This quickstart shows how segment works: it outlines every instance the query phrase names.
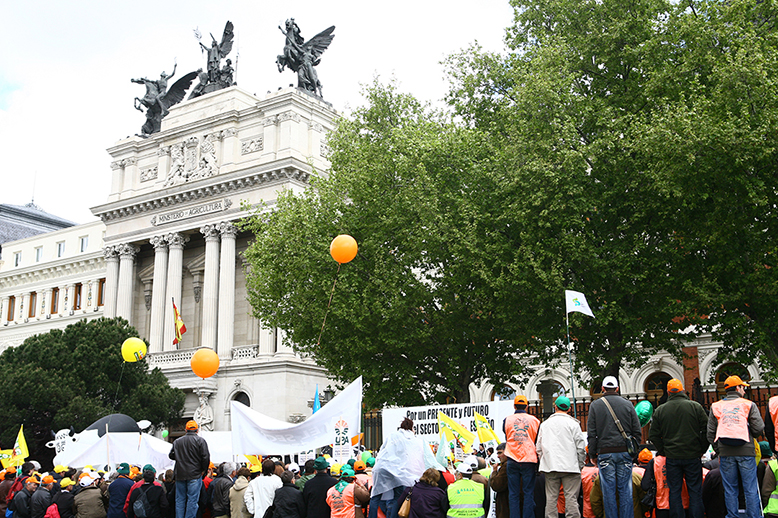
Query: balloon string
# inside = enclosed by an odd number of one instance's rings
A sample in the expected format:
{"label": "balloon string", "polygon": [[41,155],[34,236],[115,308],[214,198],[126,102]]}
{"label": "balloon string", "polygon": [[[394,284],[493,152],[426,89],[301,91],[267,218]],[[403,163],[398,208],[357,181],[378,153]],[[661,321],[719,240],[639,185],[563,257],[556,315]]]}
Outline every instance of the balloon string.
{"label": "balloon string", "polygon": [[122,366],[120,372],[120,376],[117,385],[117,390],[115,394],[113,405],[112,412],[109,416],[109,420],[107,424],[106,433],[108,430],[112,417],[113,413],[115,413],[116,403],[121,385],[121,381],[123,376],[123,372],[125,367],[126,361],[122,361]]}
{"label": "balloon string", "polygon": [[324,317],[322,325],[319,336],[317,342],[317,346],[319,346],[321,341],[321,337],[324,329],[328,312],[330,308],[334,293],[341,265],[341,263],[338,263],[338,268],[333,285]]}

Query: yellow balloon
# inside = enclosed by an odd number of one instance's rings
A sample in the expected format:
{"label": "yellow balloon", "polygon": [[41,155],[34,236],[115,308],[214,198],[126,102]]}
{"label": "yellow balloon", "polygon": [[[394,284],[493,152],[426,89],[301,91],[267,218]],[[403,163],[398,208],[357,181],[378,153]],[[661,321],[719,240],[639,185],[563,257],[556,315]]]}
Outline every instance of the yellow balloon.
{"label": "yellow balloon", "polygon": [[127,338],[122,345],[121,350],[123,359],[127,362],[136,362],[141,360],[146,356],[147,350],[146,344],[139,338],[135,337]]}

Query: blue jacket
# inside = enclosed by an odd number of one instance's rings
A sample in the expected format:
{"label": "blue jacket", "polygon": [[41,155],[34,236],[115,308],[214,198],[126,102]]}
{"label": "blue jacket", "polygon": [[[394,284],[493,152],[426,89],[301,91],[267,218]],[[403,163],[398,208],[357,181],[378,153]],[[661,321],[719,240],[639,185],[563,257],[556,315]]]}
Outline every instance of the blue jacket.
{"label": "blue jacket", "polygon": [[126,516],[123,509],[129,492],[134,483],[134,481],[123,475],[119,475],[108,487],[109,500],[107,512],[107,518],[126,518]]}

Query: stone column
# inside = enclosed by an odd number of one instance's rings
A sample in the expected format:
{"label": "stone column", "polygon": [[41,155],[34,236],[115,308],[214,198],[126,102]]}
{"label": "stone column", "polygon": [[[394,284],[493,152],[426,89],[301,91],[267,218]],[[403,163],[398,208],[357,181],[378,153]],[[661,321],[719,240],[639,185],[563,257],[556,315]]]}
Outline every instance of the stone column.
{"label": "stone column", "polygon": [[90,281],[90,287],[87,299],[87,310],[90,312],[94,312],[98,311],[99,305],[98,307],[99,298],[100,282],[100,278],[95,278]]}
{"label": "stone column", "polygon": [[16,323],[20,323],[24,321],[24,313],[26,309],[26,306],[24,302],[25,294],[23,293],[18,293],[15,298],[16,302],[16,306],[14,309],[15,317],[14,315],[14,320]]}
{"label": "stone column", "polygon": [[28,320],[30,300],[31,294],[28,292],[23,295],[22,302],[22,311],[20,315],[20,321],[25,322]]}
{"label": "stone column", "polygon": [[168,264],[168,244],[164,236],[155,236],[150,239],[150,243],[154,248],[155,254],[152,293],[150,332],[149,334],[150,352],[159,352],[163,351],[163,345],[165,321],[166,295],[166,284]]}
{"label": "stone column", "polygon": [[0,308],[0,325],[6,325],[8,322],[8,316],[10,296],[4,296],[2,299],[2,305]]}
{"label": "stone column", "polygon": [[59,291],[59,316],[66,316],[69,314],[70,304],[70,300],[71,284],[60,286]]}
{"label": "stone column", "polygon": [[40,315],[42,319],[50,318],[51,302],[53,288],[46,288],[43,293],[41,304],[41,310]]}
{"label": "stone column", "polygon": [[[119,283],[119,258],[116,247],[112,246],[104,247],[104,254],[106,261],[106,291],[104,309],[104,316],[108,318],[114,318],[117,314],[117,298]],[[64,297],[64,293],[60,291],[60,313],[61,311],[62,301]]]}
{"label": "stone column", "polygon": [[141,250],[138,246],[131,244],[123,244],[118,247],[118,251],[120,259],[118,285],[118,289],[116,311],[117,316],[125,318],[132,325],[133,298],[135,286],[134,264],[136,255]]}
{"label": "stone column", "polygon": [[172,343],[175,336],[175,325],[172,301],[174,300],[180,312],[182,312],[182,304],[181,300],[182,286],[183,262],[183,251],[185,243],[190,239],[186,236],[179,233],[171,233],[166,236],[169,249],[168,267],[166,287],[166,295],[164,304],[165,312],[163,347],[163,351],[175,350],[176,346]]}
{"label": "stone column", "polygon": [[201,345],[209,348],[216,349],[217,337],[217,324],[219,293],[219,257],[220,253],[219,228],[215,225],[205,225],[200,230],[205,238],[205,258],[204,275],[202,321]]}
{"label": "stone column", "polygon": [[282,330],[276,327],[276,346],[277,346],[275,354],[277,356],[294,356],[295,354],[293,349],[286,344],[286,333]]}
{"label": "stone column", "polygon": [[217,353],[221,359],[230,359],[234,336],[235,285],[236,245],[237,228],[230,222],[219,223],[219,228],[221,235],[221,251],[219,279],[218,324],[218,342]]}

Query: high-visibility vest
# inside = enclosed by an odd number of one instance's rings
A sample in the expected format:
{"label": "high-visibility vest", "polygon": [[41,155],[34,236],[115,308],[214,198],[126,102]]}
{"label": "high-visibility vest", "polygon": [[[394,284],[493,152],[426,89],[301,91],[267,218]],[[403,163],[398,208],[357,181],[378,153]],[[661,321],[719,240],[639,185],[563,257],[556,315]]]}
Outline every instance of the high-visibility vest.
{"label": "high-visibility vest", "polygon": [[[656,483],[656,509],[669,509],[669,486],[667,485],[666,468],[666,458],[663,456],[656,456],[654,459],[654,475]],[[685,480],[683,482],[682,495],[683,509],[689,509],[689,499],[688,492]]]}
{"label": "high-visibility vest", "polygon": [[[769,495],[768,503],[764,510],[765,515],[769,514],[778,515],[778,487]],[[771,469],[777,481],[778,481],[778,460],[774,459],[767,463],[767,467]]]}
{"label": "high-visibility vest", "polygon": [[357,473],[355,476],[356,480],[361,484],[367,488],[369,492],[372,490],[373,483],[372,482],[372,476],[365,473]]}
{"label": "high-visibility vest", "polygon": [[769,398],[768,408],[770,416],[774,425],[775,435],[775,444],[778,445],[778,395]]}
{"label": "high-visibility vest", "polygon": [[752,402],[743,398],[738,398],[731,400],[723,400],[713,403],[711,410],[718,421],[715,442],[721,438],[740,440],[746,443],[752,442],[748,426],[748,419]]}
{"label": "high-visibility vest", "polygon": [[355,518],[354,487],[356,486],[352,483],[345,488],[341,494],[334,486],[329,489],[327,493],[326,500],[331,509],[331,518]]}
{"label": "high-visibility vest", "polygon": [[539,420],[532,415],[525,413],[516,413],[507,417],[505,423],[506,442],[505,455],[517,462],[524,462],[537,463],[538,461],[535,443],[539,426]]}
{"label": "high-visibility vest", "polygon": [[447,493],[450,508],[447,513],[447,517],[458,518],[472,518],[484,516],[485,512],[483,507],[484,501],[484,485],[478,482],[463,478],[448,486]]}
{"label": "high-visibility vest", "polygon": [[581,472],[583,497],[583,518],[595,518],[595,515],[591,507],[590,496],[594,481],[598,475],[599,471],[598,467],[594,466],[584,466]]}

